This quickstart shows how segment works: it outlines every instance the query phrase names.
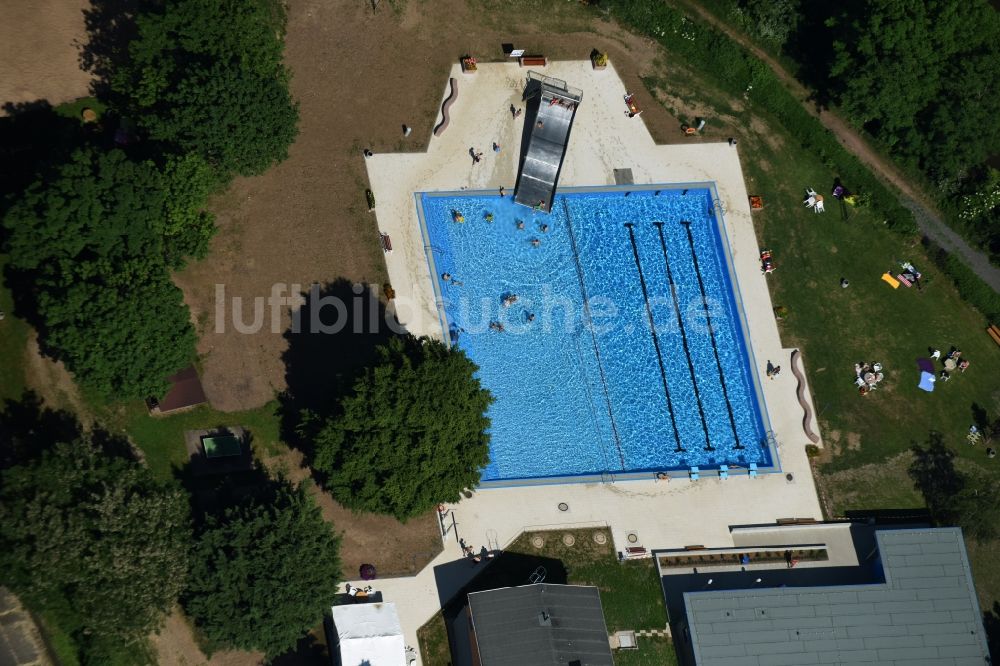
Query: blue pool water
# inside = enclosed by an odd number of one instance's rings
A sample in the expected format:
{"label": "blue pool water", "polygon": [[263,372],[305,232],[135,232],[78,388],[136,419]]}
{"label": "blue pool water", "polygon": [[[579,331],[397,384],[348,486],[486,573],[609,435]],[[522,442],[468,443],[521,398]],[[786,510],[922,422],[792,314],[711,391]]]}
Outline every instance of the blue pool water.
{"label": "blue pool water", "polygon": [[[491,461],[482,474],[484,481],[664,470],[771,463],[762,416],[749,371],[749,359],[709,188],[683,190],[586,192],[557,195],[550,214],[538,213],[493,194],[419,195],[436,282],[444,302],[444,325],[455,343],[478,365],[481,382],[496,396],[491,409]],[[503,300],[512,294],[518,298],[505,306]]]}

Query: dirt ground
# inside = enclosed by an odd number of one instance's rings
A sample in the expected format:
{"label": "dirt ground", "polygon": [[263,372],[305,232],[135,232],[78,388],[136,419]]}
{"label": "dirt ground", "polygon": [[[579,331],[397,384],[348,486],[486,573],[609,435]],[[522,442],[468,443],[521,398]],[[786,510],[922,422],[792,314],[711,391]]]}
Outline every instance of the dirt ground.
{"label": "dirt ground", "polygon": [[210,660],[197,644],[190,626],[180,609],[175,609],[168,618],[163,628],[150,638],[159,666],[249,666],[263,663],[263,654],[238,651],[227,651],[215,653]]}
{"label": "dirt ground", "polygon": [[3,74],[0,78],[0,106],[46,99],[52,106],[88,95],[91,76],[79,68],[79,44],[86,40],[83,11],[90,5],[89,0],[4,0],[0,5],[0,58]]}
{"label": "dirt ground", "polygon": [[[607,51],[631,88],[642,89],[639,76],[652,66],[656,51],[651,41],[627,36],[612,25],[599,26],[603,35],[576,31],[585,27],[575,3],[562,15],[550,19],[569,34],[547,34],[527,16],[503,8],[485,13],[479,0],[408,0],[398,14],[385,2],[374,15],[368,3],[356,1],[293,0],[290,5],[286,60],[293,73],[292,89],[301,106],[300,135],[287,161],[260,177],[239,180],[215,204],[220,230],[209,257],[176,277],[200,327],[205,389],[214,408],[231,411],[261,406],[286,387],[284,354],[291,308],[284,307],[278,329],[270,329],[270,311],[265,312],[263,330],[254,334],[239,333],[232,324],[232,297],[242,297],[245,323],[251,322],[250,303],[271,293],[272,285],[323,283],[339,278],[381,285],[385,275],[374,219],[367,211],[364,198],[367,177],[361,152],[366,146],[375,151],[423,150],[430,136],[451,64],[468,51],[485,60],[504,58],[500,44],[508,41],[556,59],[586,58],[594,47]],[[642,120],[657,127],[654,136],[675,130],[676,122],[657,106],[649,105]],[[221,325],[216,314],[216,285],[224,285],[227,316]],[[413,134],[404,140],[401,129],[402,124],[413,126]]]}
{"label": "dirt ground", "polygon": [[[358,579],[360,564],[369,563],[374,565],[380,577],[414,575],[441,551],[442,545],[436,515],[433,511],[413,519],[404,524],[390,517],[373,514],[356,514],[334,501],[330,495],[313,485],[312,492],[326,520],[332,523],[341,539],[340,553],[343,574],[346,579]],[[286,454],[265,461],[270,469],[283,472],[291,481],[300,482],[310,477],[310,470],[302,464],[302,453],[293,449]],[[387,535],[391,535],[391,546],[387,547]]]}
{"label": "dirt ground", "polygon": [[71,411],[81,423],[87,426],[91,424],[91,415],[72,376],[61,361],[55,361],[40,352],[37,332],[31,331],[24,353],[25,381],[49,409]]}

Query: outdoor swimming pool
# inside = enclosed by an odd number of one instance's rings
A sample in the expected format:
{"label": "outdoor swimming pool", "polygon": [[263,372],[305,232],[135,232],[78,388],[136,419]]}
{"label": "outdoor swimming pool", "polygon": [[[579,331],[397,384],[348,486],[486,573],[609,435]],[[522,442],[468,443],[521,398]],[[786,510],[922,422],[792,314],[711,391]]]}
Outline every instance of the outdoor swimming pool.
{"label": "outdoor swimming pool", "polygon": [[750,362],[711,189],[705,186],[688,189],[573,192],[556,196],[551,214],[536,213],[494,193],[419,194],[432,274],[443,301],[443,325],[451,339],[480,367],[479,378],[497,399],[491,409],[491,462],[483,473],[483,482],[633,472],[771,464],[763,416],[749,367]]}

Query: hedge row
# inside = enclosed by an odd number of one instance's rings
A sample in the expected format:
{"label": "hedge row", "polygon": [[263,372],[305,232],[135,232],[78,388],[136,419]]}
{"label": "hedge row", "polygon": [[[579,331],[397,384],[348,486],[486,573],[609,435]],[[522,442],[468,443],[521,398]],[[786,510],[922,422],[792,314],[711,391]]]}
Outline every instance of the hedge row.
{"label": "hedge row", "polygon": [[955,255],[948,252],[928,239],[924,239],[924,245],[930,257],[941,270],[952,279],[962,298],[982,313],[989,322],[1000,324],[1000,295],[995,291],[962,261]]}
{"label": "hedge row", "polygon": [[818,154],[828,168],[854,193],[871,206],[890,228],[905,234],[915,234],[917,226],[912,213],[901,205],[895,195],[873,175],[869,169],[840,145],[835,136],[804,108],[800,102],[783,86],[771,68],[723,33],[709,26],[690,20],[680,11],[668,6],[661,0],[606,0],[604,5],[619,21],[656,40],[675,54],[685,58],[687,66],[704,72],[735,98],[742,96],[777,119],[801,145]]}

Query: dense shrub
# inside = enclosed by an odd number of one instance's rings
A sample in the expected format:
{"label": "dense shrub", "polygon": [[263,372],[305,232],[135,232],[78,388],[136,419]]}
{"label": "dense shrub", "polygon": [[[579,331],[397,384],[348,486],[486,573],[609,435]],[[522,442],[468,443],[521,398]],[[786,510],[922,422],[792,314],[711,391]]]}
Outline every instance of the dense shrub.
{"label": "dense shrub", "polygon": [[[143,398],[164,393],[167,377],[195,358],[195,336],[180,290],[173,285],[168,274],[167,239],[186,239],[192,232],[203,233],[194,222],[202,220],[195,201],[171,200],[169,181],[151,162],[132,162],[121,150],[80,149],[53,175],[30,186],[4,218],[10,266],[28,286],[17,297],[30,303],[37,315],[43,348],[66,363],[82,382],[110,398]],[[168,233],[167,220],[175,219]]]}
{"label": "dense shrub", "polygon": [[138,36],[128,45],[128,57],[117,64],[110,75],[113,106],[135,121],[149,137],[184,153],[196,153],[215,166],[222,175],[255,175],[287,157],[287,150],[297,134],[298,110],[288,91],[289,74],[282,61],[285,17],[282,5],[275,0],[248,0],[236,3],[211,0],[170,0],[145,10],[136,20]]}

